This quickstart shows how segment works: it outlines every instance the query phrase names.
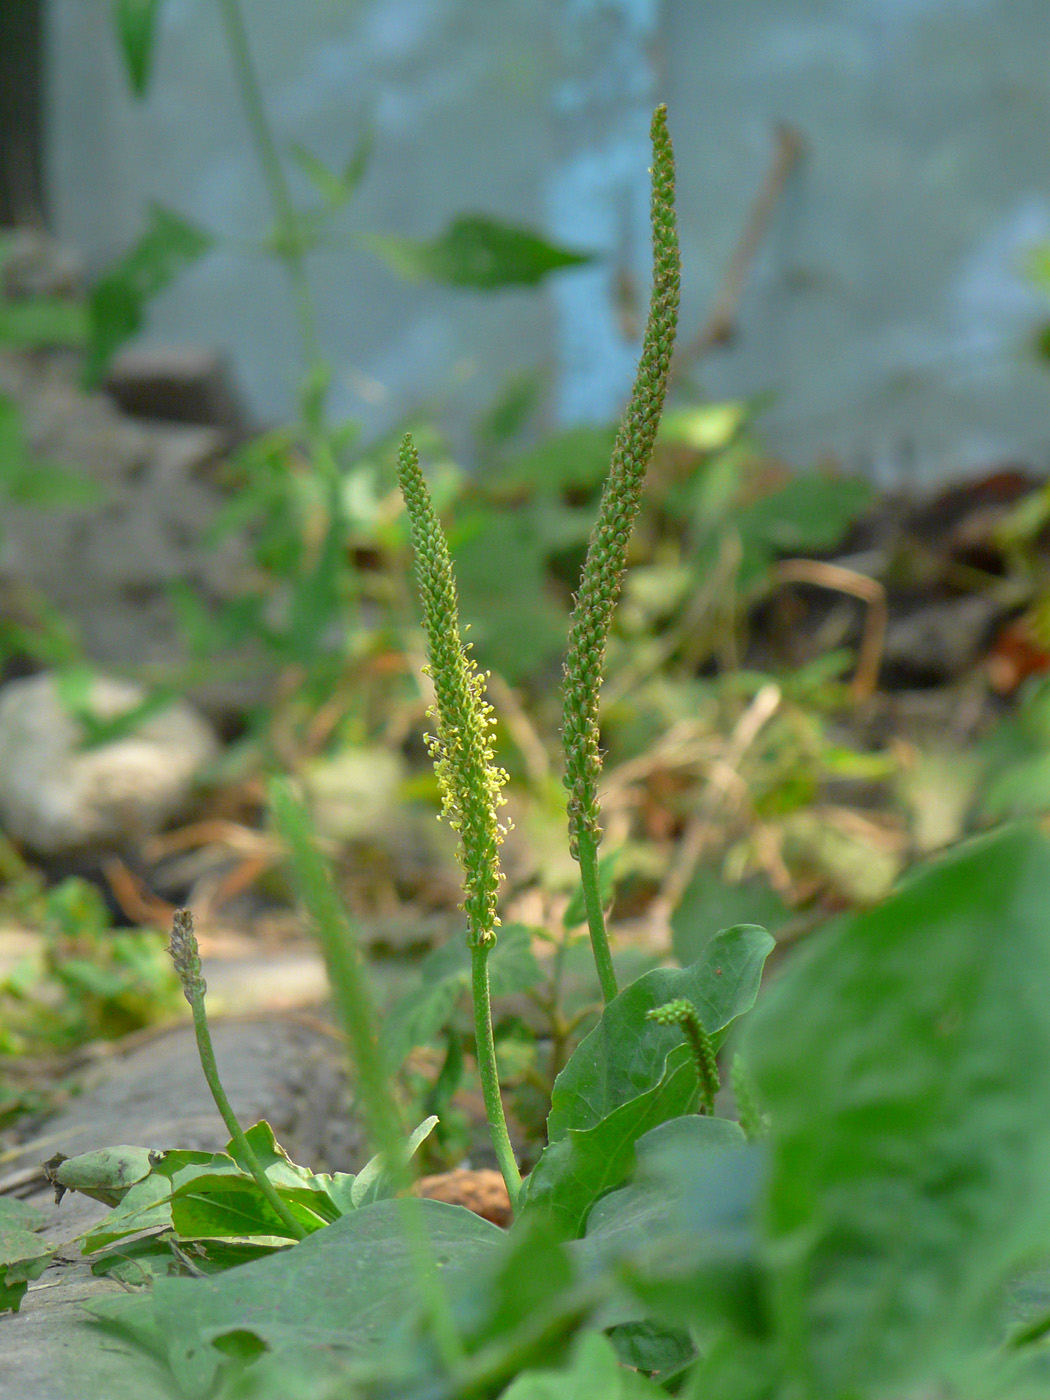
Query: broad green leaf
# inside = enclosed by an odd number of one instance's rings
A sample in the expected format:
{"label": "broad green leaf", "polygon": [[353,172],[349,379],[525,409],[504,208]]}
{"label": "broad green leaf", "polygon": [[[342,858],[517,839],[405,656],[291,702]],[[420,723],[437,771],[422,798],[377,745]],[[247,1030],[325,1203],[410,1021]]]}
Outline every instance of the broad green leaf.
{"label": "broad green leaf", "polygon": [[429,1250],[445,1279],[454,1270],[478,1268],[504,1238],[503,1232],[462,1208],[424,1200],[382,1202],[348,1214],[289,1249],[207,1279],[158,1279],[151,1297],[135,1300],[133,1309],[121,1298],[114,1307],[104,1300],[88,1305],[94,1316],[113,1316],[141,1332],[154,1326],[163,1338],[174,1375],[187,1394],[206,1394],[224,1360],[222,1339],[241,1333],[258,1339],[273,1356],[306,1365],[318,1354],[361,1356],[394,1331],[416,1302],[417,1255],[405,1238],[402,1210],[417,1209],[429,1241]]}
{"label": "broad green leaf", "polygon": [[698,1085],[691,1053],[678,1030],[646,1020],[647,1011],[682,996],[693,1004],[717,1048],[733,1020],[754,1005],[764,961],[774,942],[764,930],[748,925],[726,930],[712,939],[702,959],[687,970],[657,969],[638,979],[607,1005],[596,1028],[582,1041],[555,1084],[548,1126],[548,1145],[528,1180],[527,1205],[547,1216],[570,1238],[581,1233],[594,1203],[625,1180],[634,1169],[636,1140],[664,1121],[687,1113],[697,1105]]}
{"label": "broad green leaf", "polygon": [[[245,1131],[245,1137],[259,1164],[277,1187],[300,1188],[317,1179],[308,1170],[293,1163],[284,1149],[277,1141],[270,1125],[266,1120],[261,1120]],[[224,1152],[242,1173],[250,1175],[250,1168],[232,1138],[226,1145]]]}
{"label": "broad green leaf", "polygon": [[[557,1233],[540,1216],[518,1218],[506,1233],[500,1246],[479,1263],[479,1267],[457,1277],[449,1302],[466,1347],[472,1353],[515,1334],[519,1329],[535,1324],[537,1317],[564,1305],[578,1281],[578,1271]],[[544,1360],[554,1360],[559,1343],[548,1336]]]}
{"label": "broad green leaf", "polygon": [[427,279],[453,285],[486,290],[512,286],[535,285],[552,272],[590,262],[594,255],[554,245],[530,230],[482,216],[457,217],[444,233],[430,241],[373,233],[359,235],[359,241],[382,258],[397,274],[414,280]]}
{"label": "broad green leaf", "polygon": [[715,932],[728,926],[745,923],[757,924],[773,933],[790,917],[790,911],[776,892],[763,879],[734,884],[726,882],[710,869],[699,868],[684,893],[671,918],[672,944],[676,958],[684,966],[694,962],[701,954]]}
{"label": "broad green leaf", "polygon": [[[351,1201],[354,1208],[360,1208],[393,1195],[397,1188],[397,1179],[384,1165],[382,1155],[377,1155],[368,1162],[357,1176],[351,1189]],[[410,1161],[422,1143],[428,1138],[439,1121],[437,1116],[431,1114],[410,1134],[406,1144],[405,1161]]]}
{"label": "broad green leaf", "polygon": [[152,1163],[148,1175],[136,1181],[123,1195],[110,1215],[83,1236],[83,1252],[88,1253],[104,1248],[128,1235],[142,1231],[172,1227],[171,1200],[174,1178],[188,1168],[202,1170],[209,1168],[217,1159],[215,1154],[183,1150],[171,1150],[164,1153],[151,1153]]}
{"label": "broad green leaf", "polygon": [[82,1250],[86,1254],[105,1248],[128,1235],[147,1230],[170,1228],[172,1224],[171,1196],[172,1188],[171,1181],[154,1171],[129,1189],[109,1216],[83,1236]]}
{"label": "broad green leaf", "polygon": [[782,553],[801,553],[834,548],[845,536],[848,529],[873,500],[873,486],[859,478],[840,478],[810,473],[796,476],[784,487],[744,508],[736,514],[734,523],[744,540],[762,544]]}
{"label": "broad green leaf", "polygon": [[660,1386],[635,1372],[621,1367],[612,1344],[600,1332],[581,1333],[574,1350],[572,1361],[565,1369],[557,1370],[548,1369],[529,1371],[519,1375],[503,1393],[502,1400],[593,1400],[643,1400],[644,1396],[656,1400],[667,1393]]}
{"label": "broad green leaf", "polygon": [[[111,1277],[130,1287],[141,1287],[158,1277],[182,1272],[183,1260],[176,1252],[176,1244],[168,1231],[132,1240],[125,1240],[96,1255],[91,1261],[92,1275]],[[209,1240],[192,1247],[191,1259],[195,1268],[206,1274],[216,1273],[266,1256],[285,1245],[225,1240]]]}
{"label": "broad green leaf", "polygon": [[[708,1162],[716,1162],[725,1152],[738,1152],[747,1145],[739,1125],[731,1120],[694,1114],[665,1121],[639,1139],[636,1145],[638,1165],[634,1182],[604,1197],[591,1214],[583,1255],[609,1262],[642,1254],[660,1236],[681,1240],[685,1214],[707,1226],[721,1219],[726,1211],[741,1213],[738,1202],[729,1203],[724,1195],[705,1197],[696,1191],[697,1178]],[[744,1214],[751,1202],[745,1199]]]}
{"label": "broad green leaf", "polygon": [[[170,1207],[173,1226],[183,1239],[214,1238],[289,1237],[288,1228],[263,1196],[254,1180],[240,1174],[236,1167],[229,1173],[215,1171],[199,1176],[195,1173],[172,1193]],[[305,1230],[318,1231],[328,1222],[308,1203],[311,1194],[292,1190],[280,1190],[280,1197]]]}
{"label": "broad green leaf", "polygon": [[[780,1386],[780,1371],[776,1349],[765,1339],[746,1339],[728,1331],[716,1339],[710,1349],[692,1369],[689,1384],[680,1393],[684,1400],[705,1400],[709,1397],[717,1397],[721,1400],[771,1400],[784,1394]],[[1008,1400],[1004,1395],[997,1400]]]}
{"label": "broad green leaf", "polygon": [[615,1319],[654,1317],[665,1325],[688,1325],[698,1340],[719,1332],[728,1321],[743,1336],[761,1332],[766,1328],[758,1245],[752,1223],[763,1182],[764,1155],[760,1147],[746,1145],[740,1125],[727,1120],[693,1115],[666,1121],[637,1142],[638,1168],[631,1184],[600,1199],[588,1218],[586,1238],[574,1247],[584,1268],[615,1270],[635,1296],[634,1309],[620,1307]]}
{"label": "broad green leaf", "polygon": [[979,751],[986,767],[985,789],[979,804],[980,817],[992,823],[1011,818],[1042,814],[1050,808],[1050,683],[1041,677],[1032,679],[1023,687],[1016,711],[998,723],[982,742]]}
{"label": "broad green leaf", "polygon": [[771,989],[746,1037],[746,1057],[770,1121],[771,1177],[764,1215],[776,1326],[792,1385],[814,1394],[915,1393],[954,1365],[966,1370],[983,1338],[1004,1277],[1050,1243],[1050,1028],[1047,995],[1050,984],[1050,842],[1037,830],[1010,829],[965,845],[921,871],[878,909],[837,923],[805,946]]}
{"label": "broad green leaf", "polygon": [[5,1230],[11,1228],[32,1232],[44,1227],[47,1218],[44,1213],[26,1201],[7,1195],[0,1195],[0,1229]]}
{"label": "broad green leaf", "polygon": [[314,1175],[313,1179],[323,1191],[335,1213],[333,1219],[355,1208],[353,1197],[353,1187],[356,1181],[356,1175],[352,1173],[341,1173],[337,1172],[332,1174],[320,1173]]}
{"label": "broad green leaf", "polygon": [[29,1283],[39,1277],[52,1259],[56,1250],[34,1232],[43,1222],[44,1216],[26,1203],[14,1198],[0,1197],[0,1312],[7,1310],[18,1311]]}
{"label": "broad green leaf", "polygon": [[152,67],[157,22],[162,0],[113,0],[114,19],[131,91],[138,98],[145,97]]}
{"label": "broad green leaf", "polygon": [[681,1033],[646,1020],[647,1012],[671,1000],[684,997],[695,1006],[705,1031],[720,1045],[730,1024],[754,1005],[764,962],[775,943],[766,931],[750,924],[724,930],[711,940],[700,959],[687,969],[657,969],[636,980],[605,1007],[597,1027],[584,1038],[555,1082],[548,1125],[548,1140],[554,1144],[570,1130],[592,1128],[612,1111],[663,1082],[670,1055],[682,1048]]}
{"label": "broad green leaf", "polygon": [[169,285],[183,271],[210,250],[214,243],[211,235],[159,204],[150,206],[148,226],[137,242],[109,268],[93,289],[88,303],[90,335],[84,371],[85,385],[93,388],[101,381],[112,356],[121,345],[142,328],[147,302]]}
{"label": "broad green leaf", "polygon": [[621,1364],[642,1372],[676,1372],[696,1354],[696,1348],[687,1330],[668,1326],[651,1319],[621,1323],[606,1331]]}
{"label": "broad green leaf", "polygon": [[608,475],[616,432],[615,426],[578,425],[545,437],[541,443],[516,457],[499,473],[498,482],[501,487],[508,486],[527,490],[531,496],[540,493],[562,494],[572,490],[596,490]]}
{"label": "broad green leaf", "polygon": [[1042,814],[1050,809],[1050,751],[1029,755],[1014,762],[990,778],[980,803],[981,817],[990,822],[999,822],[1009,818]]}
{"label": "broad green leaf", "polygon": [[662,1077],[653,1087],[616,1106],[597,1122],[587,1128],[570,1128],[545,1149],[527,1181],[527,1208],[548,1218],[566,1239],[576,1238],[582,1233],[592,1207],[605,1194],[623,1183],[635,1168],[637,1140],[658,1125],[694,1109],[698,1099],[697,1075],[688,1046],[681,1044],[664,1057]]}

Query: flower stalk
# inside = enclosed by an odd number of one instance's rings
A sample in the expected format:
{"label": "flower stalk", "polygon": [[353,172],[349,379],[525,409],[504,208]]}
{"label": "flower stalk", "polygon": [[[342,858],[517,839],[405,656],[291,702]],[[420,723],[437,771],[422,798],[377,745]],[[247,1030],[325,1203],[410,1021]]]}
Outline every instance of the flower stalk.
{"label": "flower stalk", "polygon": [[598,791],[602,770],[599,730],[599,703],[607,643],[626,565],[628,547],[664,404],[676,332],[679,297],[680,265],[674,206],[674,158],[663,105],[654,112],[651,128],[653,151],[651,213],[653,252],[653,279],[649,312],[634,387],[615,440],[610,471],[602,495],[597,522],[591,536],[571,620],[564,670],[563,732],[570,843],[573,856],[578,861],[592,946],[604,1000],[610,1001],[617,990],[598,882],[598,850],[602,837]]}
{"label": "flower stalk", "polygon": [[234,1144],[262,1194],[283,1224],[288,1235],[298,1241],[310,1232],[298,1221],[278,1194],[250,1145],[224,1090],[219,1075],[205,1009],[206,982],[202,974],[199,950],[191,910],[179,909],[174,912],[169,950],[185,996],[191,1008],[200,1062],[213,1099]]}
{"label": "flower stalk", "polygon": [[512,1204],[516,1203],[522,1185],[506,1125],[500,1090],[492,1026],[487,956],[496,942],[498,886],[502,877],[498,850],[507,828],[497,817],[508,775],[495,764],[491,733],[495,720],[485,696],[486,675],[478,671],[460,634],[458,598],[447,542],[432,503],[411,437],[406,435],[398,455],[398,477],[409,518],[428,654],[426,672],[433,681],[436,702],[428,713],[436,720],[435,734],[425,736],[438,778],[444,814],[459,837],[457,856],[461,867],[472,968],[472,990],[477,1058],[492,1143]]}

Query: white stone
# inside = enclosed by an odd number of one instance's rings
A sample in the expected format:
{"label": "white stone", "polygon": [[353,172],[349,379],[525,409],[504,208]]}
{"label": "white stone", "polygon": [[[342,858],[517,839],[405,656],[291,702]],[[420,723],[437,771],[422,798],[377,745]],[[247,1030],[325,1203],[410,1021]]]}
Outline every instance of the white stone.
{"label": "white stone", "polygon": [[[132,733],[92,748],[83,747],[83,728],[63,703],[54,674],[42,673],[0,687],[0,826],[8,837],[44,856],[133,842],[156,832],[186,809],[199,771],[218,751],[218,741],[210,726],[191,706],[180,700],[145,719]],[[90,690],[90,708],[98,718],[113,718],[142,702],[146,693],[134,683],[96,676]]]}

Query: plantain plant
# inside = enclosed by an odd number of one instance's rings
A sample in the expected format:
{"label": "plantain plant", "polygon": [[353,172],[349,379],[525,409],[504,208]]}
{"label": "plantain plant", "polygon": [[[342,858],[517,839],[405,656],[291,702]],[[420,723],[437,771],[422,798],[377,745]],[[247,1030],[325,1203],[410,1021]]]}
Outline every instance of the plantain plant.
{"label": "plantain plant", "polygon": [[[435,1123],[431,1117],[406,1138],[356,936],[293,788],[273,785],[270,804],[305,905],[319,933],[376,1156],[358,1173],[317,1174],[288,1160],[265,1122],[242,1131],[220,1087],[204,1011],[204,986],[190,916],[179,913],[171,940],[209,1081],[232,1140],[220,1154],[118,1147],[46,1164],[57,1194],[78,1190],[113,1209],[83,1237],[95,1271],[152,1287],[138,1296],[111,1294],[87,1305],[120,1347],[73,1328],[97,1394],[213,1400],[530,1400],[542,1395],[697,1400],[880,1400],[890,1394],[1034,1398],[1050,1389],[1050,1171],[1050,1015],[1050,928],[1045,891],[1050,843],[1040,830],[1007,829],[951,852],[916,873],[881,907],[835,921],[790,959],[748,1026],[729,1075],[739,1121],[728,1115],[716,1058],[733,1024],[752,1008],[773,939],[752,924],[716,932],[691,967],[656,967],[617,993],[594,871],[600,832],[598,702],[604,652],[663,389],[677,292],[671,152],[662,108],[653,117],[655,292],[641,370],[614,459],[576,605],[564,687],[570,838],[590,902],[592,943],[607,1000],[597,1024],[569,1057],[553,1085],[545,1151],[522,1184],[504,1117],[492,1034],[489,970],[497,943],[503,773],[495,765],[483,678],[462,639],[450,556],[411,441],[403,443],[398,466],[414,539],[434,698],[432,747],[447,816],[458,833],[479,1063],[492,1142],[517,1217],[505,1232],[461,1208],[407,1194],[410,1158]],[[51,1257],[24,1202],[0,1200],[0,1304],[16,1309]]]}
{"label": "plantain plant", "polygon": [[[601,767],[598,715],[606,646],[627,560],[628,546],[666,392],[677,322],[680,264],[674,209],[674,160],[664,107],[654,113],[651,132],[653,151],[651,212],[654,267],[650,309],[635,384],[614,445],[611,466],[587,552],[572,619],[564,668],[564,742],[570,849],[580,865],[583,896],[598,975],[606,1003],[616,995],[617,988],[600,894],[597,853],[601,836],[599,786]],[[472,965],[472,992],[477,1056],[493,1147],[513,1203],[522,1189],[503,1113],[493,1037],[487,959],[496,940],[499,849],[505,831],[497,816],[507,775],[494,764],[490,732],[493,714],[484,696],[485,676],[480,673],[460,635],[458,598],[448,545],[433,506],[411,437],[406,435],[399,456],[399,480],[410,522],[435,701],[436,734],[428,737],[446,813],[458,835]]]}

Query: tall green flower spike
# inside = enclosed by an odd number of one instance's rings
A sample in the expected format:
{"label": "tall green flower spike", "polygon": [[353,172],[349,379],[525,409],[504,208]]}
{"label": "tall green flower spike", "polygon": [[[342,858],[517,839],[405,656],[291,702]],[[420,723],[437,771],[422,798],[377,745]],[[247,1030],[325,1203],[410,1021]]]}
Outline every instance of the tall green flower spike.
{"label": "tall green flower spike", "polygon": [[492,1026],[487,956],[496,940],[498,887],[501,877],[499,849],[507,828],[497,819],[508,775],[495,764],[491,736],[494,717],[484,695],[486,676],[478,671],[461,637],[456,586],[446,539],[435,512],[411,437],[406,435],[399,452],[398,475],[410,522],[429,659],[427,671],[434,683],[436,734],[426,736],[441,790],[444,812],[459,835],[458,857],[463,873],[464,901],[472,963],[472,992],[478,1065],[493,1145],[513,1205],[522,1185],[509,1137],[501,1100]]}
{"label": "tall green flower spike", "polygon": [[597,849],[602,837],[598,786],[602,770],[598,716],[606,646],[626,564],[628,546],[664,402],[676,332],[679,297],[680,263],[674,207],[674,157],[666,123],[666,107],[655,110],[650,131],[653,148],[651,215],[653,250],[653,285],[641,356],[631,397],[618,431],[596,524],[591,537],[570,626],[563,695],[563,737],[571,851],[578,860],[594,955],[605,1000],[610,1000],[617,990],[606,931],[598,880]]}

